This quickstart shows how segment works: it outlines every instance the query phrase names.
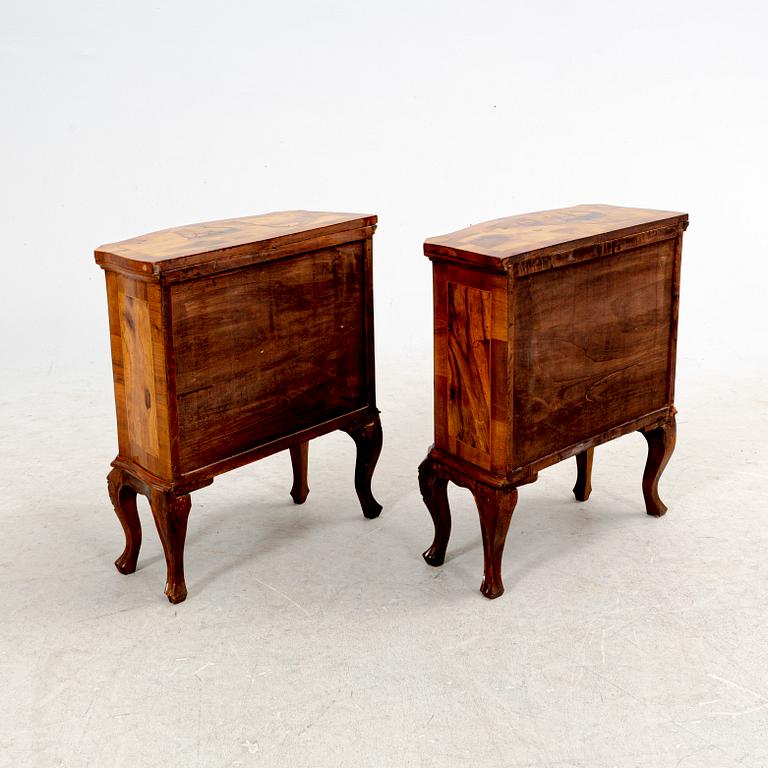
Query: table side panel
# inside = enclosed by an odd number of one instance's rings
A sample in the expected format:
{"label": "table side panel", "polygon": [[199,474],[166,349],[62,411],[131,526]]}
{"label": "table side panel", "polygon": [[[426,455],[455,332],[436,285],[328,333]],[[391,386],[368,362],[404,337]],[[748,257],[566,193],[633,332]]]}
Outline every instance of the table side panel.
{"label": "table side panel", "polygon": [[675,391],[677,355],[679,308],[682,254],[683,232],[680,232],[674,240],[674,259],[672,285],[672,305],[670,321],[670,330],[668,354],[668,368],[667,399],[669,404],[673,404]]}
{"label": "table side panel", "polygon": [[434,262],[435,327],[435,445],[440,449],[446,450],[486,470],[502,470],[506,465],[506,450],[508,425],[507,366],[507,301],[505,277]]}
{"label": "table side panel", "polygon": [[223,274],[172,284],[170,290],[175,362],[181,473],[186,473],[362,407],[368,403],[365,356],[365,294],[364,241],[357,241]]}
{"label": "table side panel", "polygon": [[120,273],[105,271],[108,299],[111,347],[120,457],[133,461],[155,476],[165,479],[171,479],[171,462],[169,440],[169,423],[165,349],[160,287],[155,283],[137,280]]}
{"label": "table side panel", "polygon": [[676,262],[678,237],[645,245],[622,254],[620,258],[608,256],[514,279],[514,313],[513,400],[514,422],[511,467],[522,466],[668,405],[671,366],[670,347],[676,333]]}
{"label": "table side panel", "polygon": [[362,241],[363,255],[363,275],[364,305],[363,309],[364,321],[364,354],[366,370],[367,405],[372,409],[376,409],[376,385],[374,321],[373,270],[373,239],[370,235]]}

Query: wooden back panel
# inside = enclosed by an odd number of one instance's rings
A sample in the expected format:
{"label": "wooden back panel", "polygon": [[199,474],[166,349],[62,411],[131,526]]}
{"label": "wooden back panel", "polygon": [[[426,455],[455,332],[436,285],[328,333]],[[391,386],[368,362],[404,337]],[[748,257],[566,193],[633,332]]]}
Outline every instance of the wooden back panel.
{"label": "wooden back panel", "polygon": [[179,432],[180,472],[186,473],[367,405],[370,396],[366,366],[366,280],[364,241],[358,241],[266,264],[168,286],[172,319]]}
{"label": "wooden back panel", "polygon": [[105,271],[108,296],[111,347],[117,418],[119,451],[121,457],[132,461],[156,476],[166,480],[171,480],[171,453],[168,438],[169,415],[164,336],[160,288],[158,284],[139,280],[119,273]]}
{"label": "wooden back panel", "polygon": [[619,258],[608,256],[514,279],[513,304],[514,325],[513,422],[512,466],[521,466],[541,458],[671,404],[677,316],[677,282],[681,236],[625,251]]}

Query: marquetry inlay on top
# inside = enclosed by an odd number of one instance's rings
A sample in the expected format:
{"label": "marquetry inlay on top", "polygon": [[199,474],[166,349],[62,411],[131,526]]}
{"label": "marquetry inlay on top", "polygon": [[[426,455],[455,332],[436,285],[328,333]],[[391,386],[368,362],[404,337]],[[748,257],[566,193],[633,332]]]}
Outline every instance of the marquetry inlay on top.
{"label": "marquetry inlay on top", "polygon": [[293,210],[179,226],[100,246],[95,252],[97,263],[145,273],[157,273],[210,260],[212,253],[223,256],[260,253],[302,242],[302,249],[307,250],[313,240],[352,230],[375,226],[377,219],[376,215]]}
{"label": "marquetry inlay on top", "polygon": [[495,260],[514,262],[533,253],[540,256],[562,249],[564,245],[584,246],[665,226],[687,226],[688,214],[666,211],[590,204],[502,218],[474,225],[448,234],[427,239],[424,245],[424,253],[429,256],[447,256],[492,265]]}

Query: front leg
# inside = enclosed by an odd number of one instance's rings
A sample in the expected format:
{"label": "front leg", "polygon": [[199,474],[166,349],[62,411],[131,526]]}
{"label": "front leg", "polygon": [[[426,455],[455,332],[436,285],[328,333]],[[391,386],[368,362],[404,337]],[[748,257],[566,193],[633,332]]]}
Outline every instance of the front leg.
{"label": "front leg", "polygon": [[142,531],[136,501],[137,492],[127,481],[127,477],[121,469],[114,467],[107,476],[108,492],[117,516],[123,528],[126,542],[123,553],[115,560],[115,565],[119,572],[126,574],[135,572],[142,540]]}
{"label": "front leg", "polygon": [[573,493],[578,501],[585,501],[589,498],[592,489],[591,482],[591,477],[594,451],[593,447],[586,450],[576,455],[577,471],[577,478],[576,483],[573,489]]}
{"label": "front leg", "polygon": [[303,504],[306,500],[309,491],[307,479],[308,467],[308,450],[309,442],[305,441],[289,448],[292,466],[293,476],[293,483],[290,494],[295,504]]}
{"label": "front leg", "polygon": [[659,480],[673,452],[676,441],[676,422],[674,416],[667,423],[655,428],[639,430],[648,441],[648,454],[642,481],[642,487],[647,514],[656,517],[666,514],[667,508],[661,500],[658,494],[658,486]]}
{"label": "front leg", "polygon": [[350,427],[341,429],[350,435],[356,444],[357,452],[354,479],[356,491],[365,517],[371,519],[378,517],[382,508],[373,496],[371,488],[372,476],[382,448],[382,431],[378,413],[373,413],[366,421],[360,422]]}
{"label": "front leg", "polygon": [[423,554],[425,561],[432,566],[441,566],[444,562],[451,531],[451,517],[447,491],[448,479],[439,475],[439,464],[427,456],[419,466],[418,475],[421,494],[434,523],[435,532],[432,545]]}
{"label": "front leg", "polygon": [[165,555],[167,570],[165,593],[171,603],[179,603],[186,599],[187,593],[185,581],[183,560],[187,523],[191,502],[189,495],[172,496],[170,492],[152,491],[150,498],[150,505]]}
{"label": "front leg", "polygon": [[496,488],[475,482],[473,491],[480,519],[484,553],[484,578],[480,590],[486,598],[493,599],[503,594],[504,590],[501,574],[502,555],[509,526],[518,496],[516,488]]}

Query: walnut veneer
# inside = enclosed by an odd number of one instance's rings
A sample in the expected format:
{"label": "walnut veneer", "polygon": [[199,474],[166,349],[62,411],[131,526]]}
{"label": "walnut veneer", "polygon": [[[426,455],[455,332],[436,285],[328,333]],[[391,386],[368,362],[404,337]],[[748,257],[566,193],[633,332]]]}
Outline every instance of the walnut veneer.
{"label": "walnut veneer", "polygon": [[216,475],[281,450],[289,449],[294,473],[291,495],[297,504],[307,499],[308,440],[338,428],[349,433],[358,447],[354,482],[365,517],[376,517],[382,509],[371,494],[371,477],[381,449],[382,434],[375,399],[372,288],[372,240],[377,216],[355,214],[289,211],[173,228],[97,248],[95,258],[106,274],[119,452],[108,478],[109,493],[126,536],[126,548],[115,564],[123,574],[135,571],[141,542],[141,529],[136,509],[136,493],[148,496],[167,562],[166,596],[176,604],[187,596],[182,558],[191,492],[212,482]]}
{"label": "walnut veneer", "polygon": [[446,486],[449,480],[472,490],[479,510],[485,560],[482,594],[491,599],[502,594],[501,561],[506,534],[518,496],[517,487],[536,480],[538,471],[565,458],[577,457],[576,499],[589,498],[594,446],[638,429],[648,441],[648,458],[641,483],[648,515],[661,516],[666,510],[657,493],[658,480],[675,446],[674,380],[682,235],[688,224],[687,214],[599,205],[586,205],[488,221],[424,242],[424,253],[433,261],[435,442],[419,469],[420,488],[435,525],[435,541],[423,556],[432,566],[443,564],[451,526]]}

